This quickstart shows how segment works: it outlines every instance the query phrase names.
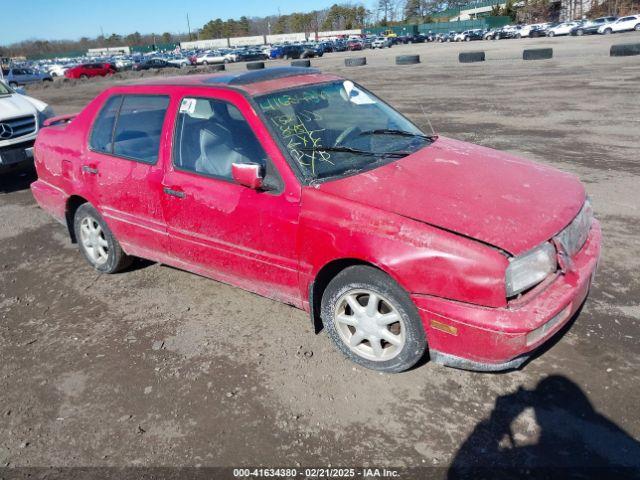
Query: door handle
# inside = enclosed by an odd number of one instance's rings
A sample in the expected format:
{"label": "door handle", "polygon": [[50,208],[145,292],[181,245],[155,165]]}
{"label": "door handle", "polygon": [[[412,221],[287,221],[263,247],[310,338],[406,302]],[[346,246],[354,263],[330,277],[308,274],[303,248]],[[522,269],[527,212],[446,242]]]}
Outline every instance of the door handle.
{"label": "door handle", "polygon": [[170,187],[164,187],[163,190],[166,194],[180,198],[185,198],[185,193],[182,191],[177,190],[169,188]]}
{"label": "door handle", "polygon": [[84,165],[82,168],[83,171],[90,174],[98,174],[98,169],[90,166],[88,165]]}

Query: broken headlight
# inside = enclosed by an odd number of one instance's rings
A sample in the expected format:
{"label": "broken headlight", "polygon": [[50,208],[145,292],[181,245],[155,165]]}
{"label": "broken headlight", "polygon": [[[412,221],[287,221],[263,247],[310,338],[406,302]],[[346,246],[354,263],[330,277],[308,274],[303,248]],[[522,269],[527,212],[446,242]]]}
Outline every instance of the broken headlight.
{"label": "broken headlight", "polygon": [[517,257],[512,258],[509,265],[506,270],[506,277],[505,277],[507,297],[512,297],[540,283],[550,274],[557,270],[557,261],[556,250],[552,243],[547,242],[528,252]]}

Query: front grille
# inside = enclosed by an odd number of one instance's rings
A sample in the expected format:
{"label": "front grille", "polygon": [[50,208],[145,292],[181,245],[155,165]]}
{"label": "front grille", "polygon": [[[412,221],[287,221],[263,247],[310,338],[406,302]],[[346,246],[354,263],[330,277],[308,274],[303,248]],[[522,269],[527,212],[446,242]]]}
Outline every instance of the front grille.
{"label": "front grille", "polygon": [[578,253],[585,243],[588,237],[593,218],[593,212],[589,200],[587,200],[579,213],[573,221],[556,237],[562,246],[566,254],[571,257]]}
{"label": "front grille", "polygon": [[35,115],[29,115],[0,121],[0,140],[7,140],[22,137],[34,133],[37,125]]}

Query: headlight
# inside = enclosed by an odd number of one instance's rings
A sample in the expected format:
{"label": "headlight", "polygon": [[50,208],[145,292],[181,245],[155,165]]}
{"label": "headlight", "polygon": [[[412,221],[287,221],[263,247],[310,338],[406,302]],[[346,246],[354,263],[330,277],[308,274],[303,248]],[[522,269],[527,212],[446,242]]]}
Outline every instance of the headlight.
{"label": "headlight", "polygon": [[569,257],[573,257],[584,245],[588,237],[593,221],[593,210],[589,198],[587,198],[581,210],[572,222],[556,237],[563,247],[564,251]]}
{"label": "headlight", "polygon": [[547,242],[520,256],[513,258],[506,270],[506,289],[507,297],[512,297],[536,285],[541,282],[550,274],[556,271],[557,265],[556,251],[554,246],[549,242]]}

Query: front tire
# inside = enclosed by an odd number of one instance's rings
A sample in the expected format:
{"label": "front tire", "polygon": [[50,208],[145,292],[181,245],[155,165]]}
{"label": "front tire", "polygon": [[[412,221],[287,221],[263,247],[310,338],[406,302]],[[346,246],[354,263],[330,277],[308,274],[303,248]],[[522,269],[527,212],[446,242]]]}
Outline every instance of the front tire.
{"label": "front tire", "polygon": [[608,28],[604,30],[604,34],[607,35],[612,34],[612,29],[610,28]]}
{"label": "front tire", "polygon": [[427,342],[420,315],[406,291],[382,271],[368,266],[351,266],[342,271],[329,283],[322,296],[321,313],[323,324],[328,334],[337,347],[347,358],[364,367],[374,370],[392,373],[402,372],[412,367],[423,357],[427,347]]}
{"label": "front tire", "polygon": [[99,213],[88,202],[78,208],[74,216],[74,227],[75,237],[83,254],[88,262],[99,272],[108,274],[117,273],[130,265],[132,260],[122,249],[120,245]]}

